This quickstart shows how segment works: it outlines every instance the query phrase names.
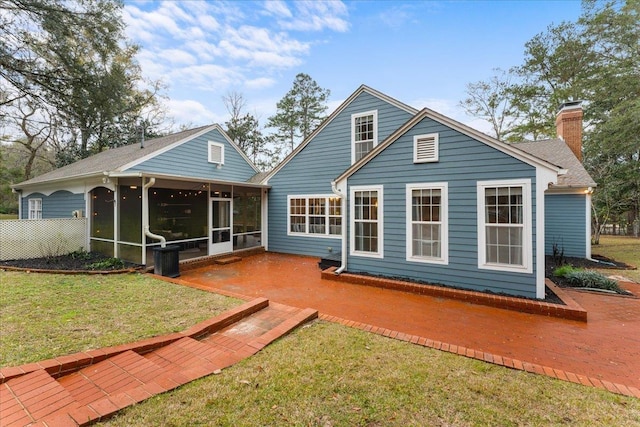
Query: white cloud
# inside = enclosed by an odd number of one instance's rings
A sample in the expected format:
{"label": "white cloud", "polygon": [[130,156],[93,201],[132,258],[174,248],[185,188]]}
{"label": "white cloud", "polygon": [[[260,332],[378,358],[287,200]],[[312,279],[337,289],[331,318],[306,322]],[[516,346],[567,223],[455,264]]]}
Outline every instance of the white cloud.
{"label": "white cloud", "polygon": [[225,51],[225,55],[235,60],[244,60],[254,67],[282,67],[286,68],[299,65],[301,61],[298,56],[307,53],[310,47],[308,43],[303,43],[290,38],[284,33],[273,34],[268,29],[245,25],[237,29],[228,27],[224,34],[225,38],[220,42],[219,47]]}
{"label": "white cloud", "polygon": [[194,100],[174,100],[176,99],[168,101],[167,105],[169,115],[178,123],[188,123],[194,126],[204,125],[214,123],[224,123],[224,117],[217,115],[199,102]]}
{"label": "white cloud", "polygon": [[339,32],[346,32],[349,28],[349,24],[346,18],[348,14],[347,8],[343,2],[330,0],[329,1],[310,0],[294,2],[296,9],[291,20],[284,19],[278,20],[281,27],[288,30],[305,31],[321,31],[327,29]]}
{"label": "white cloud", "polygon": [[292,14],[284,1],[276,0],[268,0],[264,2],[264,8],[268,14],[273,15],[280,17],[291,18]]}
{"label": "white cloud", "polygon": [[177,83],[179,82],[185,85],[196,88],[200,90],[208,91],[221,90],[238,82],[244,80],[243,76],[232,69],[213,64],[203,64],[201,65],[195,65],[174,70],[170,73],[170,78]]}
{"label": "white cloud", "polygon": [[[123,13],[128,38],[141,46],[137,59],[146,78],[163,81],[169,86],[167,96],[179,99],[182,110],[193,111],[193,117],[198,117],[197,106],[215,94],[220,96],[227,91],[242,88],[248,92],[266,90],[275,87],[282,72],[301,66],[318,40],[308,37],[300,37],[297,31],[345,31],[349,28],[347,7],[341,1],[302,1],[290,2],[269,0],[262,3],[237,2],[179,1],[125,2]],[[190,115],[174,114],[177,120],[194,121]],[[188,104],[186,99],[191,97],[201,103]],[[216,98],[215,111],[221,111]],[[260,108],[261,114],[270,108]]]}
{"label": "white cloud", "polygon": [[192,55],[184,50],[178,49],[166,49],[157,53],[157,56],[168,62],[172,64],[179,65],[192,65],[197,63],[196,58]]}

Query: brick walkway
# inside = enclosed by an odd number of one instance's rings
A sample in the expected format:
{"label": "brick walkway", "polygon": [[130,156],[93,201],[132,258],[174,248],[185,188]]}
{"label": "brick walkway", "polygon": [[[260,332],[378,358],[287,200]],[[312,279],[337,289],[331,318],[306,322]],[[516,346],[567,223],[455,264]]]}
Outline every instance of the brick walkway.
{"label": "brick walkway", "polygon": [[0,426],[35,426],[42,427],[87,425],[108,417],[124,408],[202,377],[213,374],[250,356],[306,321],[318,317],[315,310],[289,307],[258,298],[190,328],[183,332],[153,338],[130,344],[78,353],[40,362],[0,369]]}
{"label": "brick walkway", "polygon": [[[316,258],[269,253],[247,257],[240,262],[226,265],[214,265],[183,271],[178,283],[245,298],[262,297],[295,307],[311,307],[318,310],[323,318],[389,336],[511,367],[610,390],[617,393],[640,397],[640,299],[569,290],[565,290],[588,314],[588,322],[568,320],[469,303],[453,299],[413,294],[394,290],[322,280]],[[636,295],[640,295],[640,284],[625,284]]]}

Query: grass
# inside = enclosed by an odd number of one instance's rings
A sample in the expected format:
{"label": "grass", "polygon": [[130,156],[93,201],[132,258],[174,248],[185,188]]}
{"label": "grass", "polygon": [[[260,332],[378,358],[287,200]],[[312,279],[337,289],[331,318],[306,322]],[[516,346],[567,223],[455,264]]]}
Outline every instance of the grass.
{"label": "grass", "polygon": [[[640,239],[638,238],[623,236],[606,236],[604,235],[600,237],[600,245],[592,245],[592,253],[601,255],[615,260],[624,262],[635,267],[640,268]],[[621,275],[634,281],[640,283],[640,270],[621,270],[599,269],[597,270],[608,276],[614,274]]]}
{"label": "grass", "polygon": [[[254,356],[216,375],[201,379],[127,409],[101,426],[191,426],[316,425],[320,426],[501,425],[611,425],[640,426],[640,400],[445,353],[322,321],[315,321],[272,344]],[[91,348],[117,344],[153,335],[181,330],[240,302],[225,297],[175,285],[140,274],[109,276],[71,276],[0,272],[0,366],[15,365]]]}
{"label": "grass", "polygon": [[16,214],[6,214],[0,213],[0,220],[4,220],[17,219],[18,217],[18,215]]}
{"label": "grass", "polygon": [[238,305],[241,301],[206,292],[179,286],[141,274],[87,276],[36,274],[0,271],[0,366],[13,366],[95,348],[121,344],[149,337],[183,330],[196,323]]}
{"label": "grass", "polygon": [[216,375],[205,378],[127,409],[101,425],[112,427],[137,425],[152,426],[242,426],[265,425],[336,426],[449,426],[498,425],[502,426],[593,425],[640,425],[640,400],[485,363],[317,320],[310,325],[297,330],[266,348],[256,355]]}

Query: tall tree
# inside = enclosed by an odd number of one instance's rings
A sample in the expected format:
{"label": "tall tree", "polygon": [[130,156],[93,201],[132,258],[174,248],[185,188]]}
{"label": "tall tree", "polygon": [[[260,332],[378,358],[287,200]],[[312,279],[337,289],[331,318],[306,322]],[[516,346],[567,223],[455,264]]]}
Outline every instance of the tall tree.
{"label": "tall tree", "polygon": [[640,234],[640,5],[640,0],[614,1],[584,0],[581,17],[575,22],[565,22],[549,27],[526,43],[524,63],[514,69],[512,85],[504,92],[511,98],[514,114],[509,139],[556,137],[554,118],[560,103],[571,100],[583,100],[585,108],[584,157],[585,166],[599,185],[593,199],[598,224],[603,224],[607,219],[625,216],[629,231]]}
{"label": "tall tree", "polygon": [[488,81],[480,81],[466,85],[466,92],[467,96],[464,100],[460,102],[460,106],[470,115],[481,118],[490,123],[494,137],[500,140],[507,140],[509,136],[511,129],[518,117],[517,113],[513,105],[514,101],[509,91],[511,84],[511,75],[504,70],[496,69],[492,78]]}
{"label": "tall tree", "polygon": [[260,128],[259,121],[253,114],[243,112],[246,106],[246,102],[242,94],[238,92],[231,92],[223,97],[223,102],[227,110],[231,117],[225,124],[227,133],[230,137],[251,160],[257,167],[264,171],[273,168],[279,159],[278,153],[276,152],[269,139],[265,138]]}
{"label": "tall tree", "polygon": [[0,0],[1,15],[0,46],[0,74],[10,86],[9,100],[27,96],[32,100],[55,110],[56,116],[61,121],[56,138],[62,151],[58,157],[61,165],[109,147],[126,144],[135,139],[137,124],[148,109],[160,109],[157,94],[161,87],[158,82],[149,82],[146,89],[140,89],[142,80],[140,68],[134,58],[138,48],[127,43],[124,34],[124,25],[121,14],[122,2],[106,0],[79,0],[72,2],[61,0]]}
{"label": "tall tree", "polygon": [[273,138],[278,144],[288,144],[289,151],[293,151],[300,139],[305,140],[322,120],[326,117],[325,113],[328,107],[326,103],[330,94],[330,90],[321,88],[308,74],[298,73],[294,81],[293,86],[277,104],[277,111],[275,115],[268,118],[267,127],[276,128]]}

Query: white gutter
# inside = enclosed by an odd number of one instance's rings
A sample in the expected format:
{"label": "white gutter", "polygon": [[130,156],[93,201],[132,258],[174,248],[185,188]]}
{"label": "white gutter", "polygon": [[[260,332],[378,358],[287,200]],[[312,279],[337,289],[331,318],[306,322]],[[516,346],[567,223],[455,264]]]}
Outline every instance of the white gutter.
{"label": "white gutter", "polygon": [[[150,232],[149,219],[148,196],[148,189],[155,184],[155,178],[151,177],[148,182],[143,184],[142,201],[142,216],[144,235],[152,239],[160,241],[162,248],[166,247],[166,241],[165,237]],[[147,265],[146,264],[146,248],[143,252],[143,264]],[[147,247],[143,244],[143,249]]]}
{"label": "white gutter", "polygon": [[346,199],[344,194],[337,188],[335,181],[331,181],[331,188],[333,193],[340,198],[341,202],[341,209],[342,215],[341,222],[342,220],[341,239],[342,239],[341,246],[341,265],[335,272],[336,276],[340,274],[347,268],[347,242],[346,237],[347,223],[346,219],[347,219]]}

